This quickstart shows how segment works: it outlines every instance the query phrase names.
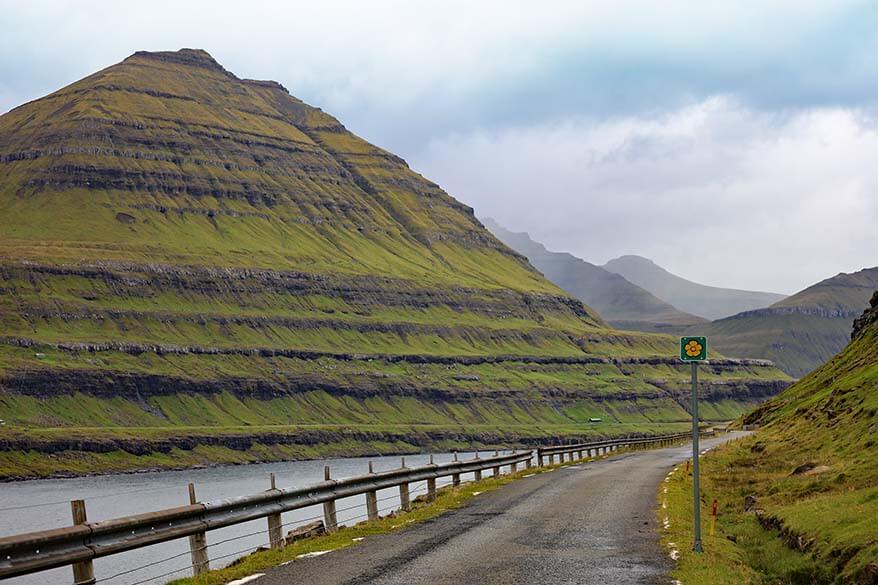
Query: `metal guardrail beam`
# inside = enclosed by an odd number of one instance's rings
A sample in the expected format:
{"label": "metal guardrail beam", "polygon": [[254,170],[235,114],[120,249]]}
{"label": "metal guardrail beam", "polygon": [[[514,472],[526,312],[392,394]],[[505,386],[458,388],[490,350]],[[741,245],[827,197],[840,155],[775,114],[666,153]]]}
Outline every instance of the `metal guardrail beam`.
{"label": "metal guardrail beam", "polygon": [[[550,462],[554,462],[554,458],[557,454],[563,459],[563,455],[584,452],[590,454],[593,450],[598,452],[603,448],[605,453],[609,450],[615,450],[620,447],[624,447],[653,444],[660,444],[687,439],[692,436],[688,433],[673,434],[647,437],[623,438],[582,443],[541,447],[537,449],[538,465],[543,466],[545,456],[549,458]],[[700,433],[704,436],[712,436],[714,431]]]}
{"label": "metal guardrail beam", "polygon": [[[208,531],[263,518],[278,517],[281,513],[321,504],[329,505],[333,511],[335,500],[358,495],[371,495],[380,490],[402,486],[421,481],[434,482],[431,490],[435,490],[435,479],[451,476],[456,486],[461,474],[472,473],[480,480],[483,471],[526,463],[529,467],[534,452],[526,452],[410,468],[403,468],[338,480],[330,479],[307,487],[276,489],[249,495],[184,506],[97,522],[0,538],[0,580],[68,565],[90,562],[94,559],[189,536],[202,535]],[[616,439],[566,445],[540,447],[537,451],[538,462],[541,466],[546,455],[553,461],[555,455],[627,446],[662,443],[689,438],[687,433],[660,436]]]}
{"label": "metal guardrail beam", "polygon": [[526,452],[411,468],[404,468],[339,480],[329,480],[307,487],[270,490],[255,494],[174,508],[63,528],[29,533],[0,538],[0,579],[12,577],[82,562],[192,535],[277,514],[410,483],[473,472],[530,462],[533,456],[531,450]]}

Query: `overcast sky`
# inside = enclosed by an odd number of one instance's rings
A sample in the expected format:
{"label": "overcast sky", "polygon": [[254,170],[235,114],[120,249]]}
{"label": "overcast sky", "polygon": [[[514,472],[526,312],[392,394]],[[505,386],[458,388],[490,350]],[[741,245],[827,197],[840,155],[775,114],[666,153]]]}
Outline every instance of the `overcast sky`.
{"label": "overcast sky", "polygon": [[244,2],[27,2],[0,0],[0,112],[45,94],[140,50],[205,49],[239,77],[278,80],[298,97],[335,115],[353,131],[405,158],[411,166],[475,209],[516,231],[527,231],[552,249],[568,251],[597,264],[626,253],[642,254],[680,275],[709,284],[789,293],[836,273],[878,264],[878,3],[836,1],[548,2]]}

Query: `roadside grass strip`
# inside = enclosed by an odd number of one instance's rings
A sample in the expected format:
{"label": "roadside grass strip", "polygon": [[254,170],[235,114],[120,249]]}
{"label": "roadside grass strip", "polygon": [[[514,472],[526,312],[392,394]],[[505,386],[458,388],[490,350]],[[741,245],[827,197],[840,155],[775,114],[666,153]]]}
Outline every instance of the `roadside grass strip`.
{"label": "roadside grass strip", "polygon": [[[836,582],[823,565],[811,555],[790,549],[776,530],[767,530],[761,526],[754,512],[744,510],[743,496],[739,492],[723,489],[723,459],[731,446],[723,446],[715,450],[703,463],[701,506],[703,554],[692,551],[694,540],[694,515],[692,503],[692,476],[685,463],[676,467],[659,487],[657,516],[662,525],[662,542],[671,558],[676,562],[676,568],[670,576],[683,585],[821,585]],[[712,530],[711,508],[715,498],[718,502],[718,517]]]}
{"label": "roadside grass strip", "polygon": [[[762,584],[761,578],[744,562],[739,548],[727,538],[718,527],[715,535],[711,536],[702,526],[703,554],[698,554],[691,550],[694,543],[691,475],[686,473],[684,465],[675,468],[662,483],[659,492],[659,504],[658,517],[663,528],[661,540],[671,559],[678,564],[671,576],[683,585],[737,585]],[[709,524],[710,507],[702,502],[702,518],[709,518],[705,525]]]}

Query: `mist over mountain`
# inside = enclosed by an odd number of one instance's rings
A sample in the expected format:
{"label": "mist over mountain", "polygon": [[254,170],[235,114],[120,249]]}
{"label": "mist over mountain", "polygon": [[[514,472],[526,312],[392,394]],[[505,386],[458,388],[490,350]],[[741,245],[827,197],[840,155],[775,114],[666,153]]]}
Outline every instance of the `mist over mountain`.
{"label": "mist over mountain", "polygon": [[645,331],[661,331],[683,326],[707,322],[707,320],[681,311],[619,275],[565,252],[552,252],[534,240],[526,233],[513,232],[504,228],[491,218],[485,218],[483,222],[489,230],[503,242],[527,258],[535,268],[553,282],[599,312],[602,317],[615,327]]}
{"label": "mist over mountain", "polygon": [[774,293],[723,288],[704,285],[693,282],[673,274],[646,258],[634,255],[625,255],[607,262],[602,268],[623,276],[628,280],[649,291],[657,297],[684,311],[712,320],[721,318],[745,311],[765,307],[783,299],[786,295]]}

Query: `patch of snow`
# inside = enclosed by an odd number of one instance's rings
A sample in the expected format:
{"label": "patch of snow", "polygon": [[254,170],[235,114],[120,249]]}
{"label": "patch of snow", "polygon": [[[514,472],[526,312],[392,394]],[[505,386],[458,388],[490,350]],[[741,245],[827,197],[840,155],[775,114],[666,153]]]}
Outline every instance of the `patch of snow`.
{"label": "patch of snow", "polygon": [[249,582],[264,576],[264,573],[258,573],[246,577],[229,582],[227,585],[242,585]]}
{"label": "patch of snow", "polygon": [[315,551],[303,554],[296,556],[296,559],[311,558],[321,556],[333,551],[329,550],[325,550],[323,551]]}

